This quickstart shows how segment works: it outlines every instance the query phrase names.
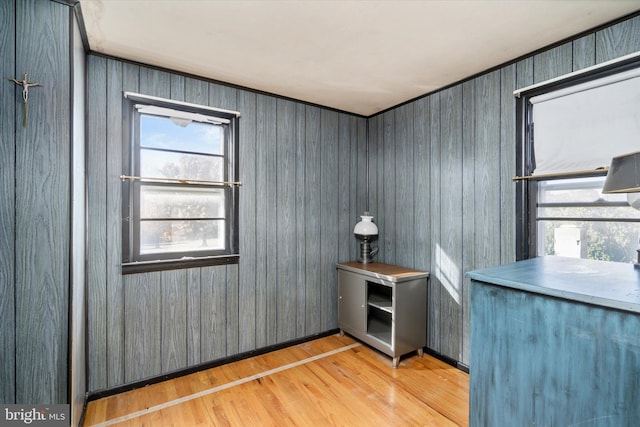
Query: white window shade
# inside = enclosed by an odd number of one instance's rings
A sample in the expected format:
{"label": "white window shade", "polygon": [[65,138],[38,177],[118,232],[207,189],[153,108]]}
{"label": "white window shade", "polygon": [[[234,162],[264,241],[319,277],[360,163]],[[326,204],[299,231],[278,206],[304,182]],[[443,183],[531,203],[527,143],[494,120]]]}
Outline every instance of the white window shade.
{"label": "white window shade", "polygon": [[230,123],[230,120],[221,118],[207,116],[199,113],[193,113],[161,107],[150,105],[135,104],[135,108],[142,114],[154,115],[169,118],[176,121],[176,124],[184,123],[185,125],[192,121],[216,124],[226,124]]}
{"label": "white window shade", "polygon": [[640,68],[534,97],[530,100],[533,105],[534,147],[536,167],[533,175],[580,172],[609,166],[612,157],[640,149]]}

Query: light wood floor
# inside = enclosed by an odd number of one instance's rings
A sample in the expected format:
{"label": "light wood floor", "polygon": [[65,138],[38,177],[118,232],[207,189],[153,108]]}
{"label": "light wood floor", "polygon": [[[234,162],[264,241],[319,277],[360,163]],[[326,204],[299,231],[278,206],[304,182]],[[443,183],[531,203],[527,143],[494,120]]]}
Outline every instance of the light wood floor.
{"label": "light wood floor", "polygon": [[87,406],[84,426],[314,426],[466,426],[468,422],[468,394],[469,380],[467,374],[439,360],[425,354],[421,360],[416,354],[402,357],[398,369],[392,369],[390,358],[347,336],[333,335],[283,349],[91,402]]}

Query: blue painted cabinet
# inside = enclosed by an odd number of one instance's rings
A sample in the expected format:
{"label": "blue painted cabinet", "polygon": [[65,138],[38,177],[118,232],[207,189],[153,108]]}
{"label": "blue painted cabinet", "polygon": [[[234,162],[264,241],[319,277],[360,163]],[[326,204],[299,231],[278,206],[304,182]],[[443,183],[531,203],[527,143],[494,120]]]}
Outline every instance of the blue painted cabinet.
{"label": "blue painted cabinet", "polygon": [[[530,260],[505,267],[494,269],[488,274],[472,274],[471,293],[470,426],[636,426],[640,416],[640,314],[633,309],[640,287],[640,277],[631,265],[562,260],[549,265],[549,260],[537,261]],[[605,300],[589,290],[597,285],[604,290],[620,291],[621,298]]]}

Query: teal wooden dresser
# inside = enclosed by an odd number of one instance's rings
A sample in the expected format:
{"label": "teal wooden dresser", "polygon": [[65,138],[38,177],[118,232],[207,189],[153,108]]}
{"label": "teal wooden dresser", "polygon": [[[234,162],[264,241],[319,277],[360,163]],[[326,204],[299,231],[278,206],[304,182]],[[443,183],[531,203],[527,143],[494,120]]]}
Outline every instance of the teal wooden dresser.
{"label": "teal wooden dresser", "polygon": [[640,272],[633,265],[556,257],[543,257],[514,263],[509,265],[470,272],[471,294],[470,426],[635,426],[640,422]]}

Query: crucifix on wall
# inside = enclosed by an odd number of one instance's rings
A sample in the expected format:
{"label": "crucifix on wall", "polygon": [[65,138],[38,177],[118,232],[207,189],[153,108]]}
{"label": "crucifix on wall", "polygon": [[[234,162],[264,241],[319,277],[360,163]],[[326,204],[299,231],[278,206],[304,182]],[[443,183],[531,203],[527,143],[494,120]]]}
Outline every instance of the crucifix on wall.
{"label": "crucifix on wall", "polygon": [[25,71],[23,80],[19,80],[10,78],[9,80],[21,86],[22,86],[23,104],[23,125],[26,129],[27,125],[28,103],[29,87],[40,87],[43,85],[40,83],[28,82],[28,75]]}

